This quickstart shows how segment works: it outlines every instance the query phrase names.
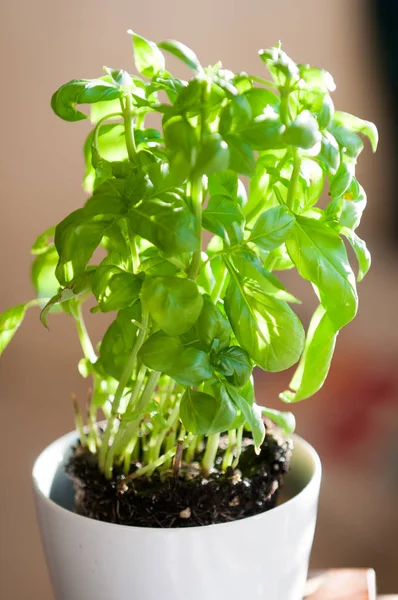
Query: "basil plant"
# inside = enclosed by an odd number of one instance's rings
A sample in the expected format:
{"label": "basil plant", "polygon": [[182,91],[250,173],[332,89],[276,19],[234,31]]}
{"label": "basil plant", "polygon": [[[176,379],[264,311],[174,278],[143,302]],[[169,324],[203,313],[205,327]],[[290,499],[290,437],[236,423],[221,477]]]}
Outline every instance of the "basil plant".
{"label": "basil plant", "polygon": [[[356,233],[367,198],[355,175],[356,160],[363,148],[362,134],[376,150],[378,132],[372,123],[335,109],[330,93],[336,88],[330,74],[322,69],[293,62],[279,45],[258,53],[271,78],[227,71],[220,63],[204,68],[193,51],[181,43],[169,40],[157,44],[131,32],[137,76],[122,70],[105,68],[105,75],[95,79],[75,79],[61,86],[50,101],[55,114],[70,123],[88,118],[79,105],[88,105],[93,128],[84,145],[85,169],[84,186],[90,196],[84,205],[44,232],[33,245],[32,277],[37,297],[0,315],[0,352],[6,347],[30,306],[41,306],[41,319],[46,326],[49,314],[63,309],[76,327],[84,356],[78,365],[81,375],[92,379],[92,391],[86,428],[76,403],[76,421],[83,445],[97,455],[99,469],[110,479],[116,466],[131,477],[150,476],[155,469],[168,471],[177,457],[189,462],[200,454],[204,472],[212,471],[222,432],[229,433],[222,468],[238,466],[244,432],[249,430],[258,453],[265,435],[263,413],[289,433],[295,427],[292,414],[264,408],[256,404],[252,373],[255,366],[272,373],[297,365],[289,389],[279,395],[284,402],[293,403],[309,397],[320,389],[327,376],[338,331],[354,318],[358,308],[357,284],[370,268],[370,255],[365,243]],[[292,269],[311,284],[319,303],[306,331],[292,307],[298,301],[280,281],[279,272]],[[112,313],[112,321],[97,348],[92,345],[83,318],[83,304],[90,304],[92,313]],[[181,60],[193,73],[188,81],[172,76],[165,66],[167,53]],[[352,246],[359,265],[356,278],[347,257],[346,241]],[[107,417],[103,431],[96,423],[99,410]],[[329,202],[316,206],[325,187]],[[140,467],[131,474],[132,461]]]}

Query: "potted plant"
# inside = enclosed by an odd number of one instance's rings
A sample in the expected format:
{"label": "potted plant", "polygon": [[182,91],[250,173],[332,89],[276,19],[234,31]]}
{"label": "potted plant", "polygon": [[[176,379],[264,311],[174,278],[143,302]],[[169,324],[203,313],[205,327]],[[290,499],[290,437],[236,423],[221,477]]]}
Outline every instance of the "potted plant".
{"label": "potted plant", "polygon": [[[297,436],[292,436],[294,415],[265,408],[256,402],[252,373],[254,365],[268,372],[283,371],[298,363],[289,388],[279,396],[290,404],[315,394],[325,381],[339,330],[355,317],[358,303],[355,277],[348,260],[344,239],[351,245],[359,262],[358,281],[370,267],[370,254],[355,232],[366,204],[365,192],[355,177],[356,160],[364,145],[359,134],[367,135],[375,151],[378,132],[373,124],[335,109],[330,94],[335,88],[331,75],[322,69],[294,63],[279,46],[258,53],[271,78],[223,70],[221,63],[204,68],[191,50],[177,41],[154,43],[132,32],[135,65],[140,76],[107,67],[102,78],[74,80],[60,87],[50,102],[56,115],[70,122],[88,118],[78,105],[89,105],[93,128],[84,145],[86,203],[39,236],[33,247],[32,277],[37,297],[0,315],[0,352],[6,347],[30,306],[41,306],[41,319],[46,327],[49,313],[64,310],[76,327],[83,353],[78,370],[92,381],[86,420],[75,398],[76,431],[56,441],[37,460],[34,470],[35,494],[44,545],[57,598],[105,600],[240,597],[297,600],[302,597],[314,529],[321,468],[315,451]],[[299,302],[279,279],[279,273],[292,268],[312,284],[319,303],[306,331],[291,305]],[[89,305],[92,313],[112,313],[112,320],[100,343],[94,348],[84,323],[83,307]],[[172,76],[164,64],[168,52],[194,71],[188,82]],[[292,466],[285,483],[286,502],[277,497],[291,458]],[[322,209],[317,204],[325,187],[330,195]]]}

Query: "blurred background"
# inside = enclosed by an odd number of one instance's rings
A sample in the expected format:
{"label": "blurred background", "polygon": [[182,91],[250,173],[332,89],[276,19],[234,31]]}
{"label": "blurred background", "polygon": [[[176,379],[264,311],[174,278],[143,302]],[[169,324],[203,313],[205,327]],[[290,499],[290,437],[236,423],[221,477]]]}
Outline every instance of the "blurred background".
{"label": "blurred background", "polygon": [[[337,107],[377,123],[382,141],[375,157],[367,145],[359,160],[358,177],[368,194],[369,205],[358,234],[366,239],[373,255],[373,267],[360,288],[360,310],[356,321],[340,334],[335,358],[328,382],[316,398],[294,407],[300,433],[316,446],[324,463],[324,477],[312,563],[313,567],[375,567],[381,592],[397,592],[398,528],[398,343],[397,321],[398,297],[398,205],[393,176],[397,169],[397,136],[398,74],[394,43],[398,30],[394,0],[290,0],[279,2],[268,0],[200,0],[170,0],[143,2],[132,0],[42,0],[1,1],[0,10],[1,102],[0,185],[0,311],[30,299],[33,293],[29,281],[30,247],[37,234],[83,203],[85,197],[80,183],[83,171],[82,144],[89,127],[86,123],[67,124],[54,117],[48,99],[56,88],[71,78],[100,76],[103,65],[131,70],[131,39],[124,33],[130,27],[150,39],[176,38],[193,47],[205,65],[221,59],[227,68],[261,73],[263,68],[256,51],[280,40],[296,62],[308,62],[331,71],[338,86],[333,98]],[[0,592],[1,600],[52,599],[34,513],[30,474],[34,458],[49,442],[73,428],[70,392],[85,396],[87,384],[78,374],[79,344],[66,316],[53,316],[49,333],[39,322],[38,311],[32,310],[2,359],[0,366]],[[286,388],[291,374],[271,375],[257,373],[257,396],[268,405],[279,407],[278,392]],[[94,339],[99,337],[102,327],[89,322]],[[299,291],[303,299],[312,295],[309,286]]]}

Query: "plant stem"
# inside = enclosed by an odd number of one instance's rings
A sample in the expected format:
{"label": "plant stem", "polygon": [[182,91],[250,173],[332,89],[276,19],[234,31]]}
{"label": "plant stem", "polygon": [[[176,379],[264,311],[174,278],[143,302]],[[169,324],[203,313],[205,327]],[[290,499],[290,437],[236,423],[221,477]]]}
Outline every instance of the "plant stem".
{"label": "plant stem", "polygon": [[238,465],[240,458],[242,450],[243,427],[243,424],[237,431],[236,442],[235,459],[232,464],[232,467],[235,469]]}
{"label": "plant stem", "polygon": [[157,468],[162,465],[167,461],[173,458],[176,452],[176,448],[172,448],[153,462],[146,465],[142,467],[126,477],[122,482],[122,485],[129,481],[140,477],[153,471]]}
{"label": "plant stem", "polygon": [[[259,202],[248,214],[246,218],[246,223],[248,224],[252,222],[263,210],[273,192],[272,188],[277,178],[270,176],[269,185],[268,183],[267,192],[264,196],[264,200]],[[279,162],[277,168],[279,175],[288,160],[289,156],[289,152],[286,152]]]}
{"label": "plant stem", "polygon": [[138,353],[144,343],[148,330],[149,318],[149,314],[143,307],[142,320],[143,328],[139,330],[135,343],[124,368],[122,372],[112,405],[112,412],[115,416],[118,413],[121,399],[126,386],[133,370],[137,357]]}
{"label": "plant stem", "polygon": [[[98,146],[98,142],[99,132],[102,125],[105,121],[110,119],[117,118],[123,118],[123,114],[118,112],[116,114],[116,112],[105,116],[100,119],[97,123],[94,129],[93,133],[92,144],[98,153],[98,155],[100,155]],[[93,166],[95,167],[94,163]]]}
{"label": "plant stem", "polygon": [[135,383],[129,399],[128,406],[129,410],[133,408],[135,404],[137,398],[141,390],[145,377],[147,369],[146,365],[141,365],[137,375]]}
{"label": "plant stem", "polygon": [[220,434],[218,433],[208,437],[207,440],[205,453],[202,462],[202,466],[205,477],[209,476],[214,467],[214,465],[219,445]]}
{"label": "plant stem", "polygon": [[194,459],[197,445],[197,436],[194,435],[187,449],[185,456],[185,461],[190,464],[193,460]]}
{"label": "plant stem", "polygon": [[202,214],[203,192],[202,180],[200,176],[193,179],[191,187],[191,198],[196,220],[196,230],[199,243],[199,249],[194,252],[191,263],[188,270],[188,277],[195,280],[199,270],[201,260],[202,244]]}
{"label": "plant stem", "polygon": [[300,172],[301,162],[301,157],[296,150],[294,153],[294,158],[293,169],[288,191],[286,205],[287,203],[288,208],[292,208],[295,197],[296,190],[299,176]]}
{"label": "plant stem", "polygon": [[99,459],[98,461],[100,470],[103,471],[105,467],[106,456],[110,439],[115,432],[117,416],[120,404],[124,391],[132,372],[139,351],[145,340],[146,335],[149,322],[149,316],[148,312],[143,310],[143,328],[139,330],[135,343],[125,366],[122,372],[112,405],[112,415],[108,422],[104,435],[103,442],[99,454]]}
{"label": "plant stem", "polygon": [[216,304],[222,291],[228,274],[228,270],[224,266],[223,268],[222,275],[220,276],[216,282],[214,287],[211,293],[211,300],[212,300],[214,304]]}
{"label": "plant stem", "polygon": [[126,476],[129,473],[131,465],[133,451],[135,450],[138,440],[138,436],[134,435],[129,443],[127,447],[124,455],[123,468],[123,472]]}
{"label": "plant stem", "polygon": [[123,110],[123,114],[125,126],[125,132],[126,146],[128,154],[130,160],[133,164],[137,164],[138,160],[134,134],[133,119],[134,114],[131,94],[127,94],[125,98],[125,106]]}
{"label": "plant stem", "polygon": [[90,390],[87,400],[87,421],[88,429],[87,440],[89,449],[92,454],[96,454],[97,449],[97,445],[98,439],[96,427],[96,417],[97,409],[95,405],[92,401],[92,390]]}
{"label": "plant stem", "polygon": [[222,470],[226,472],[226,469],[232,465],[234,452],[236,445],[236,431],[237,430],[233,429],[228,432],[228,446],[225,452],[223,461],[222,466]]}
{"label": "plant stem", "polygon": [[135,236],[131,238],[130,239],[130,246],[132,258],[133,273],[135,273],[138,271],[139,265],[140,264],[138,252],[137,249],[136,238]]}
{"label": "plant stem", "polygon": [[113,466],[114,460],[116,456],[135,434],[139,427],[141,419],[141,414],[146,408],[155,390],[160,374],[160,373],[153,371],[149,377],[145,388],[136,409],[137,413],[137,419],[131,423],[129,425],[125,430],[120,438],[115,440],[111,447],[108,450],[105,457],[105,461],[103,470],[105,475],[109,480],[112,476]]}
{"label": "plant stem", "polygon": [[75,394],[72,394],[72,399],[75,417],[75,426],[80,438],[81,445],[84,447],[88,446],[87,436],[84,432],[84,425],[83,420],[76,396]]}
{"label": "plant stem", "polygon": [[75,321],[79,338],[84,355],[91,363],[95,363],[97,361],[97,357],[92,344],[85,325],[80,304],[78,302],[73,308],[71,312]]}
{"label": "plant stem", "polygon": [[153,454],[155,460],[160,454],[161,448],[165,438],[168,432],[171,428],[178,417],[179,413],[179,403],[177,402],[174,407],[167,421],[167,426],[160,432],[158,434],[155,439],[155,446]]}

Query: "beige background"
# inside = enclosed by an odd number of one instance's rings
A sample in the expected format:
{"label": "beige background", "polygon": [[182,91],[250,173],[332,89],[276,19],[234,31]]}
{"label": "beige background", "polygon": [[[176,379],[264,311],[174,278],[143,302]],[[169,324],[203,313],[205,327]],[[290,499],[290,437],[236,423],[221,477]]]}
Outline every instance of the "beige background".
{"label": "beige background", "polygon": [[[36,235],[82,203],[84,196],[80,183],[82,168],[81,145],[88,128],[85,123],[67,124],[56,119],[49,108],[50,95],[59,85],[74,77],[93,77],[101,74],[102,65],[131,69],[131,42],[125,32],[129,27],[154,40],[177,37],[195,49],[205,64],[221,59],[228,68],[262,72],[262,67],[255,51],[280,39],[296,61],[321,65],[332,71],[338,86],[335,103],[346,110],[376,121],[382,137],[381,149],[375,159],[367,149],[360,167],[360,180],[367,189],[371,205],[361,233],[372,238],[376,265],[362,288],[361,315],[341,341],[369,344],[380,355],[396,356],[397,334],[392,326],[398,289],[395,260],[387,261],[384,240],[388,231],[389,183],[387,106],[375,56],[374,42],[366,21],[365,0],[244,0],[159,1],[139,2],[132,0],[33,0],[2,1],[0,9],[1,102],[0,183],[1,202],[0,223],[0,310],[32,297],[28,275],[30,263],[29,248]],[[84,395],[85,382],[80,381],[75,364],[80,356],[77,340],[65,317],[52,318],[50,334],[39,324],[38,313],[33,310],[0,363],[0,600],[52,599],[36,526],[30,484],[30,471],[35,455],[53,439],[72,428],[72,414],[69,400],[71,390]],[[320,528],[314,555],[315,565],[332,566],[340,561],[368,566],[367,560],[381,567],[386,588],[394,584],[391,547],[383,543],[392,525],[384,519],[377,549],[371,541],[369,523],[378,516],[373,502],[357,507],[356,487],[362,482],[346,476],[348,505],[340,498],[328,506],[336,491],[332,465],[326,480],[321,506]],[[387,515],[397,489],[385,487]],[[376,552],[363,555],[361,539]],[[352,536],[343,543],[343,527],[347,533],[353,522]],[[312,440],[309,427],[301,426]]]}

